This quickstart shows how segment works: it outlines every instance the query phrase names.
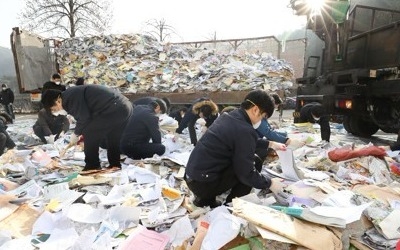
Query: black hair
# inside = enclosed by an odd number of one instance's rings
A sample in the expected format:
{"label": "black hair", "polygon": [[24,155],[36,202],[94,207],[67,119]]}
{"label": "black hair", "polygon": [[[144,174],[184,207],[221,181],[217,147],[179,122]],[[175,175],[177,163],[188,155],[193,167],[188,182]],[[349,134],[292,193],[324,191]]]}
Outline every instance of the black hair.
{"label": "black hair", "polygon": [[212,109],[210,105],[204,105],[200,107],[199,112],[200,113],[202,113],[205,118],[210,117],[212,113]]}
{"label": "black hair", "polygon": [[273,94],[271,95],[274,100],[275,105],[279,105],[282,104],[282,100],[278,94]]}
{"label": "black hair", "polygon": [[158,105],[159,106],[160,106],[161,113],[164,114],[167,112],[167,106],[165,102],[161,99],[158,98],[154,100]]}
{"label": "black hair", "polygon": [[171,103],[169,99],[170,98],[164,97],[160,98],[163,100],[166,106],[166,113],[168,113],[170,109],[171,105]]}
{"label": "black hair", "polygon": [[61,79],[61,76],[57,73],[56,73],[52,75],[52,79]]}
{"label": "black hair", "polygon": [[42,94],[41,102],[46,110],[48,110],[55,105],[55,104],[57,100],[61,95],[61,90],[49,89]]}
{"label": "black hair", "polygon": [[84,78],[83,77],[79,77],[78,79],[77,77],[77,80],[75,84],[76,86],[83,85],[84,85]]}
{"label": "black hair", "polygon": [[274,111],[275,105],[273,99],[263,90],[254,90],[249,92],[246,96],[244,100],[241,104],[241,108],[247,110],[251,108],[256,105],[260,110],[262,113],[266,113],[267,114],[267,118],[271,117]]}

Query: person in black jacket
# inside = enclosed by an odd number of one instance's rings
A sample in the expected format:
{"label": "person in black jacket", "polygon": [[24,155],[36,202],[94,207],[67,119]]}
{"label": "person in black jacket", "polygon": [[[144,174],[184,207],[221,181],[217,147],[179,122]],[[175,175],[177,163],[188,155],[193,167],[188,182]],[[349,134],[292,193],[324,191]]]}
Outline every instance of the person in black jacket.
{"label": "person in black jacket", "polygon": [[169,116],[175,119],[178,123],[178,125],[180,124],[183,118],[187,111],[187,108],[185,107],[181,107],[176,110],[171,112],[170,114],[169,112]]}
{"label": "person in black jacket", "polygon": [[285,150],[286,146],[280,143],[269,141],[260,138],[255,130],[259,125],[264,117],[269,117],[273,114],[274,108],[274,104],[270,96],[264,90],[253,90],[247,95],[239,108],[232,111],[223,113],[207,130],[197,143],[190,155],[186,168],[184,178],[189,188],[195,194],[194,205],[201,207],[206,206],[215,207],[221,204],[216,201],[216,196],[225,192],[231,190],[226,199],[225,204],[231,202],[233,198],[246,195],[251,192],[252,187],[260,189],[269,189],[274,192],[278,192],[282,187],[281,180],[271,179],[260,174],[262,166],[262,162],[255,163],[255,153],[263,151],[266,155],[268,148],[272,148],[276,150]]}
{"label": "person in black jacket", "polygon": [[181,134],[186,127],[188,128],[191,142],[195,146],[197,142],[197,137],[195,127],[196,122],[199,118],[203,118],[206,122],[205,126],[208,128],[215,120],[218,116],[218,107],[213,101],[208,98],[203,97],[196,100],[188,110],[185,114],[180,123],[178,128],[176,129],[176,133]]}
{"label": "person in black jacket", "polygon": [[2,84],[2,89],[0,97],[1,102],[7,114],[14,120],[15,118],[14,112],[13,110],[14,94],[12,90],[5,84]]}
{"label": "person in black jacket", "polygon": [[160,155],[164,154],[166,148],[161,141],[161,133],[159,129],[159,120],[157,116],[161,111],[160,106],[156,101],[154,101],[148,105],[138,105],[134,107],[132,115],[124,131],[120,144],[121,152],[129,157],[133,159],[141,159],[153,157],[154,154]]}
{"label": "person in black jacket", "polygon": [[39,111],[37,120],[33,126],[34,133],[40,138],[42,142],[46,144],[47,142],[45,137],[49,136],[53,136],[53,140],[57,140],[61,133],[68,132],[70,124],[68,118],[64,115],[59,114],[59,112],[54,112],[52,113],[47,110],[43,108]]}
{"label": "person in black jacket", "polygon": [[132,104],[133,106],[140,105],[149,105],[153,103],[154,102],[158,102],[156,103],[160,106],[160,110],[161,114],[163,114],[167,113],[168,108],[167,105],[163,99],[155,97],[149,96],[147,97],[142,97],[133,101]]}
{"label": "person in black jacket", "polygon": [[323,107],[320,103],[314,102],[307,104],[301,108],[299,122],[302,123],[308,122],[313,123],[317,123],[320,125],[321,129],[321,139],[326,141],[329,142],[330,140],[330,135],[331,133],[329,121],[330,121],[330,116],[325,111]]}
{"label": "person in black jacket", "polygon": [[76,125],[74,133],[71,137],[70,145],[75,145],[78,141],[78,136],[83,134],[84,138],[85,167],[83,171],[100,169],[99,148],[102,141],[105,140],[107,147],[107,154],[109,167],[120,167],[120,150],[119,146],[122,133],[132,113],[133,106],[128,99],[120,93],[110,88],[98,85],[82,85],[69,88],[63,92],[56,90],[48,90],[43,93],[41,101],[45,109],[65,115],[68,113],[74,117],[76,121]]}
{"label": "person in black jacket", "polygon": [[14,148],[16,146],[12,139],[10,137],[7,131],[7,124],[12,123],[12,119],[8,114],[2,113],[0,115],[0,156],[4,153],[5,149],[5,148],[10,149]]}
{"label": "person in black jacket", "polygon": [[56,73],[57,74],[53,74],[49,82],[44,83],[42,90],[42,94],[47,90],[52,89],[61,91],[65,91],[66,90],[66,86],[62,84],[61,77],[60,75]]}

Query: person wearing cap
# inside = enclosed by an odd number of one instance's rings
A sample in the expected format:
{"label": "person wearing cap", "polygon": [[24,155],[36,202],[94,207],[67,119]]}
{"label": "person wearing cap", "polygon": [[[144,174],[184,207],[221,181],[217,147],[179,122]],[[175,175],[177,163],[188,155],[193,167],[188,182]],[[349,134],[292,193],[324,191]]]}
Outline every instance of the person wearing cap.
{"label": "person wearing cap", "polygon": [[[221,204],[216,200],[216,196],[231,190],[225,201],[226,204],[231,202],[233,198],[243,196],[249,194],[252,188],[263,189],[269,189],[277,194],[283,187],[280,179],[274,179],[261,175],[262,163],[261,161],[256,162],[256,157],[265,158],[269,147],[275,150],[286,150],[286,145],[260,138],[255,130],[260,124],[262,119],[271,116],[274,110],[274,104],[272,99],[264,90],[253,90],[247,94],[240,107],[231,111],[221,114],[207,130],[195,146],[186,165],[184,178],[189,188],[194,194],[195,198],[193,202],[195,206],[202,207],[206,206],[215,207]],[[263,155],[255,155],[263,152]]]}
{"label": "person wearing cap", "polygon": [[42,90],[42,95],[46,90],[51,89],[62,91],[64,91],[66,90],[66,86],[62,84],[61,77],[58,73],[54,73],[56,74],[53,74],[49,82],[44,83]]}
{"label": "person wearing cap", "polygon": [[53,142],[58,139],[58,138],[62,133],[66,133],[69,129],[70,125],[69,121],[66,115],[62,115],[59,111],[57,112],[51,112],[43,108],[38,112],[38,118],[33,126],[33,130],[36,136],[40,138],[43,143],[48,143],[45,137],[50,137]]}
{"label": "person wearing cap", "polygon": [[69,114],[73,116],[76,121],[76,126],[73,134],[71,137],[70,145],[75,145],[78,141],[80,135],[84,136],[85,143],[84,147],[85,159],[85,166],[83,171],[101,169],[99,157],[99,148],[102,141],[105,140],[107,145],[107,154],[109,167],[120,167],[120,140],[124,129],[132,113],[133,106],[128,99],[116,90],[99,85],[94,85],[90,84],[69,88],[64,91],[50,89],[43,93],[41,101],[45,109],[51,112],[57,112],[63,115]]}
{"label": "person wearing cap", "polygon": [[0,113],[0,156],[4,153],[6,148],[9,149],[11,149],[15,147],[16,145],[10,137],[7,131],[7,124],[12,123],[12,119],[8,114],[4,113]]}
{"label": "person wearing cap", "polygon": [[159,124],[159,118],[156,116],[161,113],[161,108],[158,102],[154,101],[147,105],[136,105],[133,109],[133,113],[124,130],[120,144],[121,152],[129,157],[133,159],[141,159],[153,157],[154,154],[163,155],[166,149],[161,140],[161,134]]}
{"label": "person wearing cap", "polygon": [[180,123],[178,128],[176,129],[176,133],[181,134],[185,128],[188,128],[189,132],[190,139],[192,144],[196,146],[197,140],[197,136],[195,128],[196,121],[200,118],[202,118],[206,121],[205,127],[208,129],[218,116],[218,107],[210,98],[203,97],[194,101],[192,105],[185,114]]}
{"label": "person wearing cap", "polygon": [[2,87],[2,89],[0,97],[1,101],[2,106],[3,105],[6,112],[14,121],[15,117],[13,108],[14,96],[14,95],[13,91],[5,84],[3,82]]}
{"label": "person wearing cap", "polygon": [[321,104],[317,102],[312,102],[303,106],[300,111],[300,115],[299,122],[302,123],[310,122],[311,123],[317,123],[320,125],[321,129],[320,128],[321,134],[321,139],[326,141],[329,142],[330,140],[330,135],[331,133],[329,121],[330,121],[330,116],[325,111],[325,110]]}

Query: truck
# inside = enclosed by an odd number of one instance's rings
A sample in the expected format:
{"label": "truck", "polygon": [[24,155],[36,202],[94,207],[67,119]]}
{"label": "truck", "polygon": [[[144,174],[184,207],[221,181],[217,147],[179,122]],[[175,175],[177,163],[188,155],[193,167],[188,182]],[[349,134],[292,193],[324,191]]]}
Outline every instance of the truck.
{"label": "truck", "polygon": [[341,0],[325,0],[319,9],[314,9],[309,0],[293,0],[289,3],[296,15],[303,15],[307,17],[307,29],[312,31],[325,43],[321,55],[308,55],[306,59],[304,74],[302,78],[295,79],[298,86],[297,91],[295,112],[293,113],[295,121],[299,121],[299,111],[306,104],[312,102],[320,102],[331,116],[333,121],[342,122],[346,131],[357,136],[368,137],[376,133],[379,129],[387,133],[398,133],[400,128],[400,7],[398,1],[391,1],[393,6],[389,6],[387,1],[371,0],[364,5]]}
{"label": "truck", "polygon": [[[293,77],[293,72],[285,61],[275,59],[282,69],[280,72],[270,71],[264,67],[267,57],[256,56],[249,58],[258,63],[254,75],[257,86],[232,91],[227,87],[235,85],[239,86],[254,82],[250,79],[246,79],[246,72],[255,67],[239,62],[231,68],[225,69],[219,60],[224,57],[202,48],[192,48],[202,57],[212,56],[216,62],[207,63],[213,67],[209,69],[204,67],[201,60],[196,61],[191,59],[180,58],[176,51],[184,51],[186,56],[191,48],[181,48],[182,44],[170,45],[162,45],[155,40],[136,35],[132,35],[74,38],[61,41],[43,38],[16,27],[11,33],[12,49],[19,87],[22,92],[30,92],[31,101],[37,103],[41,97],[41,88],[44,82],[48,81],[52,73],[60,72],[64,79],[73,83],[75,77],[86,76],[87,83],[102,84],[117,88],[131,100],[146,96],[152,96],[160,98],[168,98],[173,106],[188,106],[196,99],[202,97],[209,97],[221,107],[231,105],[239,105],[250,90],[258,86],[271,85],[271,79],[286,82],[291,81]],[[171,80],[172,71],[181,76],[182,81],[177,80],[181,85],[175,83],[174,79]],[[121,62],[118,67],[108,67],[116,61]],[[169,88],[168,83],[173,83],[174,86],[187,86],[178,88]],[[171,51],[173,59],[169,59],[167,54]],[[289,85],[275,91],[280,93]],[[158,87],[152,85],[165,86],[160,92]],[[205,89],[200,91],[190,85]],[[175,45],[177,49],[169,49]],[[224,86],[220,90],[216,86]],[[239,67],[238,74],[234,71]],[[210,82],[214,85],[206,86]],[[134,49],[139,44],[137,51]],[[99,82],[99,76],[103,77]],[[202,83],[202,77],[206,80]],[[123,50],[119,48],[125,46]]]}

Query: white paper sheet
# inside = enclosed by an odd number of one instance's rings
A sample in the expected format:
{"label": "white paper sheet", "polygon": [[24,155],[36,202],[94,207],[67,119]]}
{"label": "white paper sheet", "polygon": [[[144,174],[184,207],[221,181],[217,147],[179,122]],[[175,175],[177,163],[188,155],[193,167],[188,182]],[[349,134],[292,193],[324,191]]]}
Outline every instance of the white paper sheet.
{"label": "white paper sheet", "polygon": [[296,167],[295,161],[293,156],[293,152],[289,147],[286,151],[278,150],[275,152],[277,153],[279,157],[279,161],[282,169],[283,176],[292,180],[296,181],[300,180],[300,178],[297,172]]}

